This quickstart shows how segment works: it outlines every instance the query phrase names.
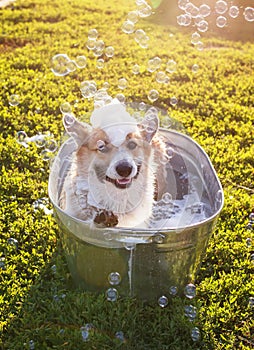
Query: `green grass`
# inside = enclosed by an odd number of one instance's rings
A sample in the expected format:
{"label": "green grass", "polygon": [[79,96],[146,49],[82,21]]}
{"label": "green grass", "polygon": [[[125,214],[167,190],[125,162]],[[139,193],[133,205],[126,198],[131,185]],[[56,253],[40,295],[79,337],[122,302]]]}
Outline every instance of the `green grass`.
{"label": "green grass", "polygon": [[[47,0],[17,0],[15,4],[1,11],[0,46],[0,164],[1,168],[0,187],[0,304],[0,345],[2,349],[28,349],[34,347],[28,342],[33,341],[35,349],[164,349],[177,350],[204,349],[211,350],[250,349],[254,348],[254,333],[253,308],[249,304],[249,298],[254,296],[253,263],[250,258],[254,248],[245,244],[248,237],[254,240],[253,231],[246,229],[249,214],[254,211],[253,188],[254,146],[253,142],[254,100],[254,44],[250,42],[230,41],[209,35],[204,39],[205,47],[203,51],[197,51],[190,43],[190,33],[181,33],[177,28],[156,24],[148,20],[139,21],[137,27],[145,30],[150,37],[149,49],[141,49],[131,36],[121,32],[121,25],[129,11],[135,9],[135,1]],[[82,98],[79,88],[81,80],[95,79],[100,89],[105,81],[110,83],[109,93],[113,96],[122,91],[117,87],[117,80],[122,77],[128,79],[128,87],[124,92],[128,101],[148,101],[147,95],[150,88],[156,88],[161,95],[154,105],[168,110],[169,115],[182,123],[185,129],[208,153],[223,185],[225,193],[225,205],[196,280],[197,297],[194,303],[200,311],[194,325],[184,317],[183,307],[189,302],[179,297],[170,299],[169,306],[163,309],[156,305],[144,305],[138,300],[121,299],[115,303],[106,302],[104,295],[94,295],[77,290],[73,287],[58,237],[58,228],[53,217],[33,208],[34,201],[47,195],[49,164],[42,159],[39,149],[32,143],[27,150],[15,140],[16,131],[23,130],[30,136],[50,131],[59,142],[63,130],[59,106],[64,101],[70,102],[76,115],[80,116],[92,108],[92,102]],[[108,60],[103,70],[96,69],[96,60],[86,48],[87,33],[90,28],[96,28],[107,46],[112,45],[115,49],[115,56]],[[56,53],[65,53],[73,58],[83,53],[88,59],[88,68],[77,70],[65,77],[56,77],[50,70],[50,60]],[[164,85],[156,82],[153,74],[146,71],[147,60],[155,56],[160,56],[163,70],[168,59],[174,59],[177,63],[177,70],[170,78],[170,84]],[[94,324],[87,341],[83,342],[80,328],[88,323]],[[202,339],[196,343],[191,340],[190,333],[193,326],[199,327]],[[20,104],[14,108],[8,102],[12,94],[20,94]],[[141,75],[132,75],[131,66],[136,63],[141,64]],[[124,333],[125,341],[121,342],[114,336],[119,330]],[[174,107],[169,104],[172,96],[178,97],[178,104]],[[195,75],[191,69],[193,64],[199,64],[199,70]],[[10,243],[9,238],[17,239],[17,245]]]}

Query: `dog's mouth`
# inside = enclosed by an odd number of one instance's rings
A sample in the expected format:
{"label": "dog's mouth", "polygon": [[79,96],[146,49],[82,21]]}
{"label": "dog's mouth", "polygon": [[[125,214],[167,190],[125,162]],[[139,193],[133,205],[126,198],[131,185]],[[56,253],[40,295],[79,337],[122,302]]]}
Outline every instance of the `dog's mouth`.
{"label": "dog's mouth", "polygon": [[138,165],[137,170],[137,172],[135,176],[131,178],[127,178],[113,179],[107,176],[106,175],[106,180],[109,182],[114,184],[117,188],[122,189],[129,188],[131,185],[134,178],[135,180],[138,176],[140,171],[141,165]]}

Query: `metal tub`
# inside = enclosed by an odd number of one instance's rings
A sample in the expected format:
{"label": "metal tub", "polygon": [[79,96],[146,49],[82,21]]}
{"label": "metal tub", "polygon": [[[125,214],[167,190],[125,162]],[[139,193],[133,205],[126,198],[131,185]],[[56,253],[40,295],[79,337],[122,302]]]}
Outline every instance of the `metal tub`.
{"label": "metal tub", "polygon": [[[176,209],[179,203],[184,203],[173,220],[166,220],[148,229],[132,228],[134,229],[119,228],[101,229],[91,228],[89,224],[68,215],[58,206],[58,195],[69,163],[68,159],[75,147],[72,139],[68,139],[61,147],[52,165],[49,180],[49,196],[53,204],[56,218],[59,225],[62,244],[65,252],[68,265],[75,284],[85,290],[95,292],[105,292],[109,300],[116,300],[118,296],[126,296],[137,297],[143,300],[153,302],[163,295],[167,296],[172,288],[182,294],[187,283],[194,282],[196,273],[219,214],[223,206],[223,191],[215,171],[207,155],[201,147],[189,137],[176,131],[160,129],[160,133],[166,138],[168,144],[172,148],[173,156],[169,164],[165,164],[168,176],[168,191],[172,194]],[[193,192],[198,200],[193,200]]]}

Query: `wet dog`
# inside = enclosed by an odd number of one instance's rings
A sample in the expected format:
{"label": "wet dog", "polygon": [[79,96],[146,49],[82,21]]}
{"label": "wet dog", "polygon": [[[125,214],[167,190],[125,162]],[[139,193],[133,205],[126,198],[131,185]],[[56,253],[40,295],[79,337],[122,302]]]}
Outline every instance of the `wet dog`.
{"label": "wet dog", "polygon": [[81,123],[71,115],[64,115],[63,120],[64,126],[67,132],[75,141],[77,146],[72,158],[70,166],[61,191],[59,203],[60,207],[70,215],[79,219],[88,221],[97,225],[107,227],[117,226],[122,227],[146,227],[151,214],[155,196],[160,196],[163,191],[165,175],[161,161],[166,158],[163,140],[158,135],[159,119],[154,111],[147,113],[143,120],[139,123],[127,113],[124,107],[118,103],[113,103],[94,111],[91,117],[91,124]]}

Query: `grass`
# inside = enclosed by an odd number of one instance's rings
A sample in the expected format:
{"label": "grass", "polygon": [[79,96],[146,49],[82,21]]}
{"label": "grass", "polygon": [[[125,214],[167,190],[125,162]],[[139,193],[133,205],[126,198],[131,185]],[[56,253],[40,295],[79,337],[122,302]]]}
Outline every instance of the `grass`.
{"label": "grass", "polygon": [[[253,309],[249,301],[254,296],[253,229],[247,227],[250,214],[254,211],[253,188],[254,147],[253,142],[254,99],[253,70],[254,43],[247,41],[231,41],[210,35],[204,38],[204,51],[199,51],[190,44],[190,32],[181,33],[178,28],[156,24],[149,20],[140,20],[136,26],[145,30],[150,37],[149,49],[141,49],[131,36],[121,32],[121,25],[129,11],[135,9],[135,1],[47,0],[17,0],[13,5],[1,10],[0,49],[1,76],[0,81],[0,151],[1,156],[0,201],[0,343],[1,349],[168,349],[172,350],[193,349],[240,349],[245,350],[254,348],[254,332]],[[104,295],[95,295],[75,289],[72,283],[58,236],[58,228],[52,216],[34,208],[34,201],[47,196],[49,164],[42,159],[39,149],[32,143],[27,149],[15,141],[15,134],[22,129],[30,136],[50,131],[58,142],[63,131],[59,106],[65,101],[71,102],[75,115],[80,116],[92,108],[92,101],[82,99],[79,87],[82,80],[95,80],[100,88],[104,82],[110,82],[109,93],[113,96],[122,91],[118,88],[118,80],[122,76],[128,80],[128,88],[123,91],[128,101],[148,101],[147,94],[152,87],[159,91],[159,99],[153,104],[166,109],[171,116],[183,124],[185,129],[208,153],[222,183],[225,193],[225,205],[196,279],[197,297],[193,303],[198,309],[198,318],[192,323],[185,318],[183,310],[188,301],[179,297],[171,298],[169,306],[163,309],[156,305],[146,305],[137,300],[120,298],[116,303],[106,302]],[[87,55],[87,68],[77,70],[64,77],[56,77],[50,70],[50,59],[57,53],[65,53],[74,58],[79,55]],[[100,38],[115,49],[115,56],[107,60],[103,70],[96,68],[96,58],[86,49],[87,33],[90,28],[97,28]],[[153,74],[146,70],[147,60],[159,55],[164,71],[168,58],[177,61],[177,71],[170,76],[170,83],[166,85],[157,83]],[[201,339],[194,343],[189,334],[194,325],[201,330]],[[88,340],[84,341],[81,328],[88,324],[93,324]],[[12,94],[20,95],[20,103],[16,106],[8,105]],[[130,69],[135,62],[141,66],[141,75],[133,75]],[[179,100],[175,107],[169,103],[174,95]],[[123,331],[124,339],[117,339],[115,333]],[[198,64],[199,70],[194,74],[191,69],[194,64]]]}

